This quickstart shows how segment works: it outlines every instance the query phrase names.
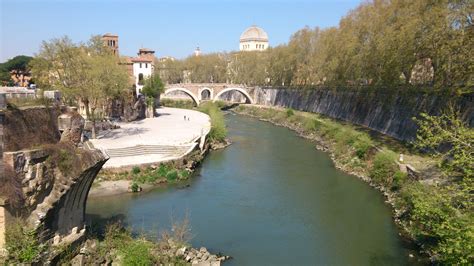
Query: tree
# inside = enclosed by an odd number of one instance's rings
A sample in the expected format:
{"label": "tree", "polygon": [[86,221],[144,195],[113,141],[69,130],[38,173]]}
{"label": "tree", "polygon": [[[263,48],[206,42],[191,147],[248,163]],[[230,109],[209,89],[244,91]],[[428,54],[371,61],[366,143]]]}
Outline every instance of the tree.
{"label": "tree", "polygon": [[415,144],[418,148],[429,149],[439,156],[443,157],[443,165],[449,174],[461,173],[464,180],[471,180],[474,174],[474,130],[467,125],[462,120],[459,112],[452,107],[450,107],[439,116],[431,116],[425,113],[421,113],[421,118],[414,118],[419,127]]}
{"label": "tree", "polygon": [[92,138],[96,138],[95,126],[98,119],[103,115],[103,111],[109,100],[114,97],[123,93],[127,88],[129,79],[125,69],[119,65],[118,58],[113,55],[111,51],[104,46],[99,36],[93,36],[87,44],[74,44],[67,36],[58,39],[54,39],[48,42],[43,42],[39,53],[31,62],[31,67],[32,75],[40,86],[46,89],[51,88],[59,90],[63,92],[65,99],[83,104],[87,117],[92,123]]}
{"label": "tree", "polygon": [[145,84],[143,88],[142,87],[142,92],[145,96],[147,100],[147,104],[153,106],[153,113],[155,113],[155,109],[158,105],[159,98],[160,94],[164,91],[164,87],[165,87],[158,73],[155,73],[149,77],[145,80]]}
{"label": "tree", "polygon": [[32,57],[23,55],[19,55],[11,59],[4,63],[0,64],[0,81],[5,82],[9,82],[11,81],[11,77],[10,72],[14,70],[15,70],[21,73],[25,73],[29,71],[28,63],[32,60]]}

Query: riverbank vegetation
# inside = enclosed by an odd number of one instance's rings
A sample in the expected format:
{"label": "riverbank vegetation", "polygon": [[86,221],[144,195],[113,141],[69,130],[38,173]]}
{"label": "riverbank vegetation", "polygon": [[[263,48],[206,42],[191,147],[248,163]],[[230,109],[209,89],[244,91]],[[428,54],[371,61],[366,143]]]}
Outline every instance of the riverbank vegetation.
{"label": "riverbank vegetation", "polygon": [[130,188],[131,192],[138,192],[142,186],[153,186],[159,184],[176,182],[189,179],[193,171],[200,163],[205,156],[199,151],[194,151],[182,159],[152,164],[145,166],[135,166],[128,170],[125,169],[121,171],[117,170],[111,170],[103,169],[98,175],[95,181],[95,185],[103,181],[111,181],[126,180],[130,181]]}
{"label": "riverbank vegetation", "polygon": [[[440,135],[436,126],[424,128],[434,120],[441,119],[426,116],[418,137],[421,147],[430,142],[429,147],[439,147],[448,144],[450,138],[454,143],[461,139],[468,142],[471,147],[454,153],[446,152],[444,157],[434,159],[419,155],[414,148],[401,145],[389,145],[365,131],[361,131],[357,127],[316,114],[300,112],[288,109],[248,106],[239,106],[235,111],[239,113],[259,118],[294,130],[304,137],[315,140],[319,147],[329,151],[337,167],[345,171],[356,175],[383,191],[394,208],[395,221],[399,224],[405,234],[412,239],[436,262],[450,264],[468,264],[473,262],[474,224],[472,190],[473,192],[472,179],[469,175],[473,168],[473,130],[466,127],[451,128],[443,127],[446,123],[437,123],[445,130],[457,133],[449,138],[443,138],[450,134]],[[414,172],[407,172],[403,166],[408,164],[418,166],[425,165]],[[453,162],[462,156],[463,166],[451,171]],[[400,162],[398,157],[400,152],[404,152],[404,160]],[[465,156],[472,165],[464,165]],[[462,124],[459,119],[448,123]]]}
{"label": "riverbank vegetation", "polygon": [[209,102],[205,102],[200,105],[197,110],[207,114],[210,118],[211,122],[211,129],[208,136],[211,142],[226,142],[225,138],[227,134],[227,130],[225,125],[224,116],[220,108],[218,103]]}
{"label": "riverbank vegetation", "polygon": [[365,1],[341,19],[338,26],[323,29],[306,27],[293,34],[288,43],[270,48],[263,52],[237,52],[202,55],[198,57],[193,56],[181,61],[168,60],[160,63],[162,68],[166,70],[165,81],[171,83],[183,82],[183,69],[189,73],[187,82],[201,83],[218,82],[223,83],[227,82],[263,86],[279,86],[303,88],[319,85],[340,87],[378,85],[380,90],[391,87],[403,90],[410,86],[438,87],[444,89],[451,87],[468,87],[474,85],[474,49],[472,44],[474,41],[473,18],[474,3],[470,1],[427,1],[396,0],[398,1]]}
{"label": "riverbank vegetation", "polygon": [[112,264],[123,265],[186,265],[190,263],[217,263],[230,257],[213,255],[204,248],[196,249],[190,246],[190,242],[193,236],[187,214],[182,220],[172,220],[170,229],[144,235],[133,231],[118,222],[112,222],[105,226],[93,226],[89,229],[83,244],[79,246],[69,246],[40,244],[37,235],[34,230],[29,229],[25,222],[18,219],[14,221],[7,231],[7,257],[0,257],[0,263],[7,265],[26,264],[41,265],[53,262],[56,265],[82,264],[93,265],[108,265]]}
{"label": "riverbank vegetation", "polygon": [[211,142],[222,143],[226,143],[226,138],[227,132],[225,124],[224,115],[220,108],[225,107],[225,103],[220,101],[214,102],[203,102],[197,107],[195,107],[193,101],[187,100],[165,99],[160,100],[160,104],[164,106],[169,107],[188,109],[193,109],[205,113],[210,116],[211,122],[211,128],[210,132],[208,136]]}

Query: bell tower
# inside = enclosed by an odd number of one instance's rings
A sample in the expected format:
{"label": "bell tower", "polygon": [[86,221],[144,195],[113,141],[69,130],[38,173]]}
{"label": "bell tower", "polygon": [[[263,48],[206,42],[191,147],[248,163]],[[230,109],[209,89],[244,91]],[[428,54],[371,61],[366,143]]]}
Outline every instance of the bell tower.
{"label": "bell tower", "polygon": [[113,34],[109,33],[107,33],[102,36],[102,41],[103,41],[105,46],[106,46],[112,50],[114,55],[118,56],[119,54],[118,35]]}

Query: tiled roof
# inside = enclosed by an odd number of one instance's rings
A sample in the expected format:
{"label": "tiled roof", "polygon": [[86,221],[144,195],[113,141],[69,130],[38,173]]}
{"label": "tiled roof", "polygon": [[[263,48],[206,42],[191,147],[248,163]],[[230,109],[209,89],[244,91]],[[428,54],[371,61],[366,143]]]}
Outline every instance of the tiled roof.
{"label": "tiled roof", "polygon": [[153,60],[151,59],[140,57],[135,57],[130,59],[132,60],[130,61],[135,62],[153,62]]}

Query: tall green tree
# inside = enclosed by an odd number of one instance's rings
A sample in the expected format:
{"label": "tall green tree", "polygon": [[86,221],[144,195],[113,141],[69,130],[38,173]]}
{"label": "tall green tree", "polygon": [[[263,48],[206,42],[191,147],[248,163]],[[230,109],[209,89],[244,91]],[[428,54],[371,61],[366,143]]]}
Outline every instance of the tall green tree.
{"label": "tall green tree", "polygon": [[143,88],[142,87],[142,92],[145,96],[147,101],[147,104],[152,105],[153,111],[154,114],[155,112],[155,108],[158,106],[159,102],[159,98],[160,94],[164,92],[165,87],[161,79],[159,74],[155,72],[155,73],[149,77],[145,79],[145,84]]}

